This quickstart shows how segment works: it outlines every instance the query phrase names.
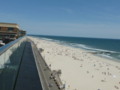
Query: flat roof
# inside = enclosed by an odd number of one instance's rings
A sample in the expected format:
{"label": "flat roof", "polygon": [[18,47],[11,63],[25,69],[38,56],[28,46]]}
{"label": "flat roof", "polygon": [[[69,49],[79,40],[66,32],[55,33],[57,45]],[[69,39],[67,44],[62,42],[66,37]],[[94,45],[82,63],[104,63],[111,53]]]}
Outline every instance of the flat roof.
{"label": "flat roof", "polygon": [[19,25],[15,23],[4,23],[0,22],[0,27],[11,27],[18,28],[19,30]]}

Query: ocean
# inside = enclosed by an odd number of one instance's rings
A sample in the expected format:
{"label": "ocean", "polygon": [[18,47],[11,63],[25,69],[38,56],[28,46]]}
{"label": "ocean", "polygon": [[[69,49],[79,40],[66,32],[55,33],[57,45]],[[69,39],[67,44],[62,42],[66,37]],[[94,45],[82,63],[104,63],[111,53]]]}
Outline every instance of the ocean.
{"label": "ocean", "polygon": [[55,42],[58,42],[60,44],[74,47],[75,48],[79,48],[87,50],[90,52],[96,52],[96,55],[107,58],[114,60],[120,61],[120,40],[118,39],[105,39],[101,38],[103,39],[97,38],[91,38],[75,37],[69,37],[59,36],[55,36],[39,35],[29,35],[32,36],[48,40]]}

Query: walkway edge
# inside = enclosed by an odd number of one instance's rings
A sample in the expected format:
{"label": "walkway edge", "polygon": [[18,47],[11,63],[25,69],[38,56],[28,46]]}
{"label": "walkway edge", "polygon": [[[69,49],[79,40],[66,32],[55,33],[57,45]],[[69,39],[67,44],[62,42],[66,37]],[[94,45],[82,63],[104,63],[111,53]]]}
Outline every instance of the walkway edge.
{"label": "walkway edge", "polygon": [[50,90],[50,89],[48,86],[50,85],[48,84],[43,71],[41,65],[38,63],[40,63],[38,57],[37,59],[38,55],[35,54],[38,52],[38,51],[33,41],[29,40],[31,41],[32,49],[35,60],[35,61],[37,68],[40,79],[42,86],[43,90]]}

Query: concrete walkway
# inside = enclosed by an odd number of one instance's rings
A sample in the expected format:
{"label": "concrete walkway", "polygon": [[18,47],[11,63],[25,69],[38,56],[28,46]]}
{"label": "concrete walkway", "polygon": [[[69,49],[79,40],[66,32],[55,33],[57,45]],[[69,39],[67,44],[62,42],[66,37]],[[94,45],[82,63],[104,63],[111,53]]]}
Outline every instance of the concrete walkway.
{"label": "concrete walkway", "polygon": [[26,45],[23,57],[21,64],[20,69],[18,76],[18,78],[16,84],[15,90],[42,90],[42,88],[40,80],[36,66],[35,61],[32,50],[31,43],[29,42],[27,42]]}
{"label": "concrete walkway", "polygon": [[51,71],[46,64],[45,60],[43,58],[37,48],[35,44],[31,41],[32,43],[33,52],[35,57],[36,64],[38,69],[39,76],[41,77],[42,84],[44,88],[44,90],[65,90],[63,89],[59,89],[57,84],[56,83],[54,79],[50,79],[51,74],[52,72]]}

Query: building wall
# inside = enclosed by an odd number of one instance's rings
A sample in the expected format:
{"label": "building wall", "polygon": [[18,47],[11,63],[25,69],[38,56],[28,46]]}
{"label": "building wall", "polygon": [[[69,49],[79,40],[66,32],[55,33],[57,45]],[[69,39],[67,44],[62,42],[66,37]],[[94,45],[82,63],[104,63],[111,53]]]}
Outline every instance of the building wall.
{"label": "building wall", "polygon": [[6,27],[0,27],[0,32],[9,32],[18,33],[19,29],[18,28]]}
{"label": "building wall", "polygon": [[18,38],[19,30],[18,28],[14,27],[0,27],[0,40],[2,40],[2,39],[7,37],[11,39],[14,38]]}

